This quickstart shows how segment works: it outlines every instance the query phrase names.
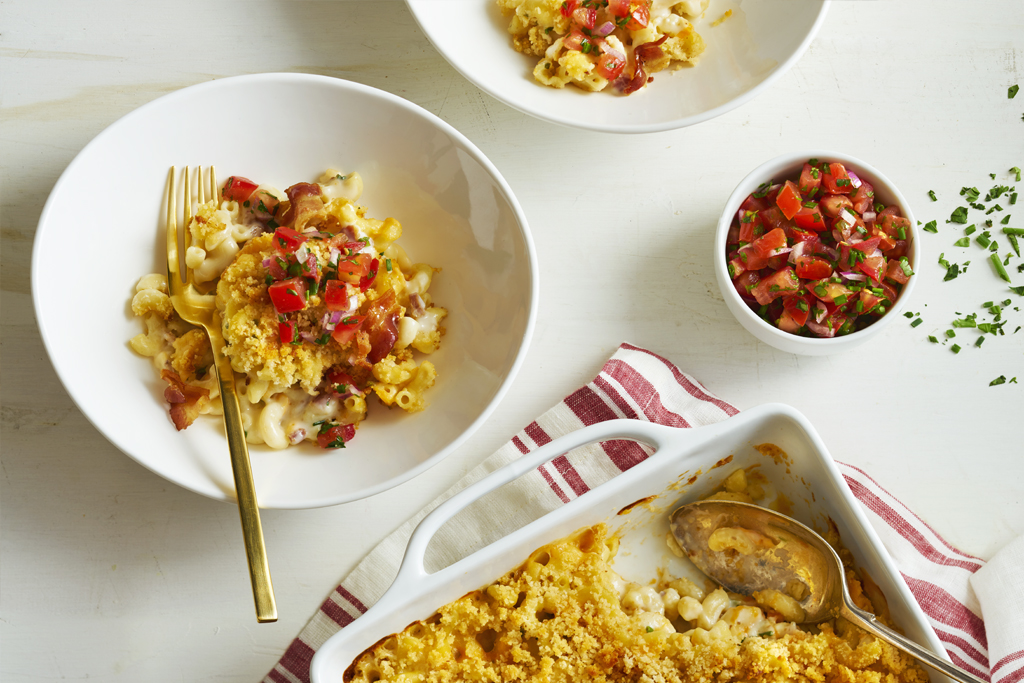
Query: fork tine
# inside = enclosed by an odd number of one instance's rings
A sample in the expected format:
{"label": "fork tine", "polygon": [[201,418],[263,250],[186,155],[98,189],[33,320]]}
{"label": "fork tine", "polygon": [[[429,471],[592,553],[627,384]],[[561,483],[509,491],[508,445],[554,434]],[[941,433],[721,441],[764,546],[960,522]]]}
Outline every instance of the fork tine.
{"label": "fork tine", "polygon": [[209,168],[210,182],[210,193],[211,191],[210,199],[218,200],[218,189],[216,177],[215,167],[211,165]]}
{"label": "fork tine", "polygon": [[177,188],[176,177],[176,167],[172,166],[169,170],[167,204],[166,239],[167,243],[167,263],[168,287],[173,286],[172,279],[177,278],[177,282],[181,283],[178,253],[178,245],[176,207]]}
{"label": "fork tine", "polygon": [[[184,196],[184,248],[186,252],[192,244],[192,239],[190,226],[193,218],[192,207],[192,194],[193,190],[190,172],[190,167],[186,165],[184,173],[184,185],[185,189]],[[186,275],[191,275],[190,269],[186,268]],[[186,277],[187,281],[191,277]]]}

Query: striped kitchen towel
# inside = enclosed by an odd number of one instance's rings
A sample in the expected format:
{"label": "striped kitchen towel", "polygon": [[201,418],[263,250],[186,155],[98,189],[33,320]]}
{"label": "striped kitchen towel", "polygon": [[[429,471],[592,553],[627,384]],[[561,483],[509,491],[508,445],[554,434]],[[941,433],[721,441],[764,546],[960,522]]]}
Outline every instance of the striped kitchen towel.
{"label": "striped kitchen towel", "polygon": [[[395,577],[411,533],[425,515],[457,491],[553,439],[590,424],[614,418],[638,419],[685,428],[709,425],[736,414],[739,410],[715,396],[664,358],[642,348],[623,343],[595,379],[543,414],[416,516],[383,540],[332,592],[265,678],[264,683],[309,682],[309,666],[314,653],[329,637],[355,620],[383,595]],[[986,563],[951,548],[927,525],[858,468],[839,463],[839,467],[938,633],[954,662],[989,681],[989,645],[981,615],[987,604],[976,599],[969,580]],[[614,441],[591,445],[559,457],[473,504],[486,506],[487,514],[460,514],[458,525],[445,525],[432,540],[426,560],[428,572],[441,568],[577,497],[647,458],[653,452],[647,446],[629,441]],[[1002,659],[993,668],[992,683],[1015,683],[1024,671],[1024,648],[1017,642],[1015,653],[994,649]],[[1016,634],[1024,632],[1024,608],[1006,616],[1018,618]]]}

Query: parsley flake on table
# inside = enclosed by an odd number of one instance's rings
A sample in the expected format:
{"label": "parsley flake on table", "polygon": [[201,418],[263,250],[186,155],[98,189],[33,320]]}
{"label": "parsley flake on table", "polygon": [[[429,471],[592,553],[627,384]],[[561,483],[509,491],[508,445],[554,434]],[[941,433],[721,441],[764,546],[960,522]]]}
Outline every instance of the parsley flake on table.
{"label": "parsley flake on table", "polygon": [[925,224],[922,228],[923,231],[934,233],[937,233],[937,222],[934,220]]}
{"label": "parsley flake on table", "polygon": [[928,192],[928,196],[930,197],[932,201],[937,201],[937,197],[935,192],[933,190],[929,190]]}
{"label": "parsley flake on table", "polygon": [[1005,375],[1001,375],[990,382],[988,386],[995,386],[1000,385],[1006,383],[1006,379]]}
{"label": "parsley flake on table", "polygon": [[1015,84],[1008,88],[1008,99],[1013,99],[1016,95],[1019,89],[1019,85]]}
{"label": "parsley flake on table", "polygon": [[[948,222],[963,224],[967,223],[968,208],[962,206],[956,208],[952,213]],[[927,224],[925,228],[927,231]]]}

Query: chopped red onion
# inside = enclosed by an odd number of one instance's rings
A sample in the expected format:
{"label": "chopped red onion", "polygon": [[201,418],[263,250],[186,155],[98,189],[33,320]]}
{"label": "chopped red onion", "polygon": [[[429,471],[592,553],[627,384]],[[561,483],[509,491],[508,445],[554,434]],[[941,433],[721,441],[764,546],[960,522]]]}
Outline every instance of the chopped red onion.
{"label": "chopped red onion", "polygon": [[302,428],[298,428],[289,434],[288,439],[290,444],[295,445],[301,443],[305,439],[306,435],[306,430]]}
{"label": "chopped red onion", "polygon": [[862,184],[862,182],[856,174],[851,170],[847,169],[847,173],[849,177],[854,188],[859,188]]}
{"label": "chopped red onion", "polygon": [[266,268],[269,268],[271,264],[271,258],[267,257],[262,262],[262,266]]}
{"label": "chopped red onion", "polygon": [[797,259],[804,255],[807,249],[808,242],[804,241],[798,242],[792,247],[788,261],[791,263],[795,263]]}
{"label": "chopped red onion", "polygon": [[814,320],[819,324],[827,315],[827,308],[822,301],[818,300],[815,304],[815,309]]}
{"label": "chopped red onion", "polygon": [[595,29],[595,33],[600,36],[604,37],[609,35],[614,31],[615,27],[614,23],[610,21],[607,21],[599,27]]}
{"label": "chopped red onion", "polygon": [[308,342],[315,342],[317,337],[310,332],[305,330],[300,330],[299,334],[302,339]]}
{"label": "chopped red onion", "polygon": [[839,217],[852,227],[856,224],[856,218],[848,209],[844,208],[840,212]]}
{"label": "chopped red onion", "polygon": [[783,247],[785,248],[780,248],[772,250],[769,254],[769,257],[777,256],[789,253],[793,250],[789,247]]}
{"label": "chopped red onion", "polygon": [[295,255],[298,263],[303,263],[306,261],[309,254],[305,244],[303,244],[296,250]]}
{"label": "chopped red onion", "polygon": [[863,213],[862,218],[866,223],[871,223],[875,221],[877,217],[876,212],[872,211],[867,211]]}
{"label": "chopped red onion", "polygon": [[855,281],[862,281],[866,280],[866,276],[864,274],[851,271],[844,271],[839,274],[845,279]]}
{"label": "chopped red onion", "polygon": [[839,254],[838,250],[834,248],[827,245],[821,244],[820,247],[822,253],[827,256],[834,261],[839,259]]}
{"label": "chopped red onion", "polygon": [[836,331],[830,327],[825,325],[821,325],[818,321],[809,319],[806,324],[809,330],[810,330],[819,337],[828,338],[834,337]]}
{"label": "chopped red onion", "polygon": [[336,266],[340,257],[341,253],[339,249],[331,247],[329,254],[329,263]]}

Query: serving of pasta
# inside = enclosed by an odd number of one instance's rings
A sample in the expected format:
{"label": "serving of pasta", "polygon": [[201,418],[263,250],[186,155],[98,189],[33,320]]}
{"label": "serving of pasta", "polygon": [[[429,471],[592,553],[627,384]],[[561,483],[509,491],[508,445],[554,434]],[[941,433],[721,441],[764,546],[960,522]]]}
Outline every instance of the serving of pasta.
{"label": "serving of pasta", "polygon": [[627,95],[642,89],[653,79],[652,74],[670,67],[693,66],[705,49],[705,41],[694,29],[691,20],[701,16],[710,0],[496,0],[503,13],[511,17],[508,29],[515,49],[521,53],[538,58],[532,74],[540,84],[560,89],[570,84],[587,91],[602,91],[612,84],[615,89]]}
{"label": "serving of pasta", "polygon": [[[489,585],[442,607],[434,615],[382,640],[359,656],[344,674],[344,680],[358,682],[546,681],[552,683],[576,681],[660,681],[678,683],[765,682],[926,683],[928,676],[914,659],[843,620],[801,626],[799,604],[774,590],[748,597],[729,592],[707,580],[693,580],[660,572],[657,580],[645,585],[624,580],[612,566],[620,541],[604,524],[581,529],[532,553],[525,563]],[[833,525],[826,536],[843,558],[849,587],[856,602],[892,624],[884,597],[868,577],[856,570]],[[765,501],[768,486],[757,468],[735,470],[710,497],[786,507],[785,497]]]}
{"label": "serving of pasta", "polygon": [[[397,219],[371,219],[357,202],[364,187],[360,175],[329,170],[315,183],[298,182],[283,192],[236,175],[228,179],[217,198],[199,206],[188,228],[192,241],[185,253],[185,264],[193,270],[197,285],[214,292],[225,344],[235,372],[247,442],[281,449],[311,440],[323,448],[343,448],[367,414],[367,398],[374,393],[384,405],[415,413],[426,408],[425,392],[435,383],[436,371],[431,361],[415,359],[414,351],[429,355],[440,347],[447,310],[434,305],[429,289],[437,267],[412,262],[397,242],[403,231]],[[164,274],[148,274],[139,280],[130,306],[147,330],[129,341],[132,350],[150,359],[168,386],[164,393],[176,429],[185,429],[200,415],[222,413],[211,351],[205,333],[180,319],[172,307]]]}

